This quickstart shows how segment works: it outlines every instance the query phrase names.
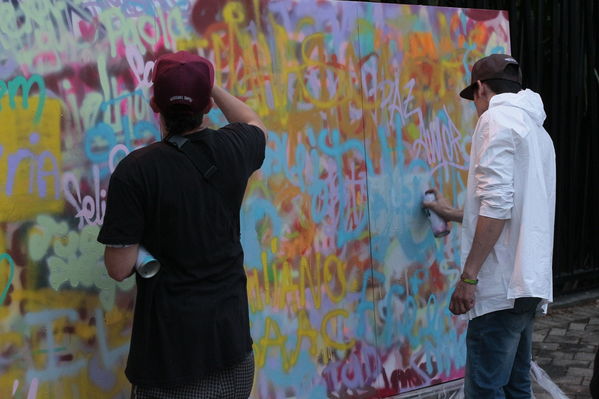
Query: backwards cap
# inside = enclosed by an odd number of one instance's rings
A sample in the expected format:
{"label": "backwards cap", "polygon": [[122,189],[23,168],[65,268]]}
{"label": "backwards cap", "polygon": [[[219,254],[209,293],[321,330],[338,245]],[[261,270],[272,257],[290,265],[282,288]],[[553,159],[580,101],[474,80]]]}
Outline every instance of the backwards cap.
{"label": "backwards cap", "polygon": [[[477,81],[483,81],[493,79],[501,79],[513,81],[522,84],[521,79],[522,81],[521,71],[518,63],[512,56],[504,54],[492,54],[492,55],[482,58],[475,63],[472,68],[471,80],[471,84],[460,92],[460,97],[470,100],[474,100],[473,96]],[[518,75],[514,76],[505,72],[506,67],[511,64],[518,66]]]}
{"label": "backwards cap", "polygon": [[[212,63],[205,58],[185,51],[161,55],[155,62],[152,75],[154,94],[154,101],[162,114],[176,109],[178,112],[201,113],[209,103],[214,81],[214,69]],[[171,107],[176,104],[187,106],[182,111],[180,107]]]}

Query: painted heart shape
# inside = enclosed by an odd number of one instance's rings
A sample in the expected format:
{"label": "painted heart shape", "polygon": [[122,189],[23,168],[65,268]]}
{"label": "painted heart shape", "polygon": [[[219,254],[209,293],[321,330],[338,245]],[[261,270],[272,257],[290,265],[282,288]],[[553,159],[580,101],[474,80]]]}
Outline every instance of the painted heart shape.
{"label": "painted heart shape", "polygon": [[96,25],[82,20],[83,21],[79,21],[79,28],[82,36],[85,41],[87,41],[91,42],[95,39],[96,29]]}

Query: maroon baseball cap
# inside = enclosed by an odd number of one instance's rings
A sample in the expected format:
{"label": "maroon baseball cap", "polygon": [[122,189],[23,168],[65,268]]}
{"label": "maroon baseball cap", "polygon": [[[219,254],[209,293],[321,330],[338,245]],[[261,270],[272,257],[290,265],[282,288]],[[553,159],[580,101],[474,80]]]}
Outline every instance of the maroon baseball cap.
{"label": "maroon baseball cap", "polygon": [[[155,62],[152,74],[152,78],[154,94],[154,101],[161,113],[168,112],[174,104],[187,105],[190,113],[201,113],[209,103],[214,82],[214,68],[211,62],[205,58],[186,51],[180,51],[160,56]],[[177,107],[177,112],[186,112],[184,107]]]}
{"label": "maroon baseball cap", "polygon": [[[461,97],[472,101],[475,97],[473,96],[477,81],[483,81],[493,79],[501,79],[513,81],[522,84],[522,77],[518,62],[510,55],[504,54],[494,54],[480,59],[472,66],[471,84],[460,92]],[[505,72],[506,67],[511,64],[518,66],[518,75],[516,76]]]}

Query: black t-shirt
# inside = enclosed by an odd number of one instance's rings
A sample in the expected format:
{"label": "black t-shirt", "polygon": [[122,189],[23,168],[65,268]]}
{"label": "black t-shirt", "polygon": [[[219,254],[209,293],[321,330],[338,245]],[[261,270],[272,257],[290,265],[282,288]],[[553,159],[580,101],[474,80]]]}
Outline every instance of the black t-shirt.
{"label": "black t-shirt", "polygon": [[239,232],[239,213],[248,178],[264,162],[265,138],[261,129],[248,124],[234,123],[217,130],[206,129],[186,136],[207,158],[218,170],[206,181],[185,154],[168,144],[159,142],[132,152],[120,162],[110,179],[105,218],[97,241],[107,245],[140,244],[161,262],[161,269],[153,278],[145,279],[136,274],[137,292],[130,351],[125,374],[135,385],[163,387],[195,382],[208,372],[230,366],[242,361],[251,348],[246,282]]}

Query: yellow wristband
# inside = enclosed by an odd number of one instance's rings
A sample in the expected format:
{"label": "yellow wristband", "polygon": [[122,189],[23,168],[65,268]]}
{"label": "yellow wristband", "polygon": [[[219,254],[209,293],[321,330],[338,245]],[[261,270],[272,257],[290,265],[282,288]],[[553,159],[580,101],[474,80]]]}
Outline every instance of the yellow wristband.
{"label": "yellow wristband", "polygon": [[478,283],[478,279],[470,279],[462,277],[461,280],[463,282],[470,285],[477,285]]}

